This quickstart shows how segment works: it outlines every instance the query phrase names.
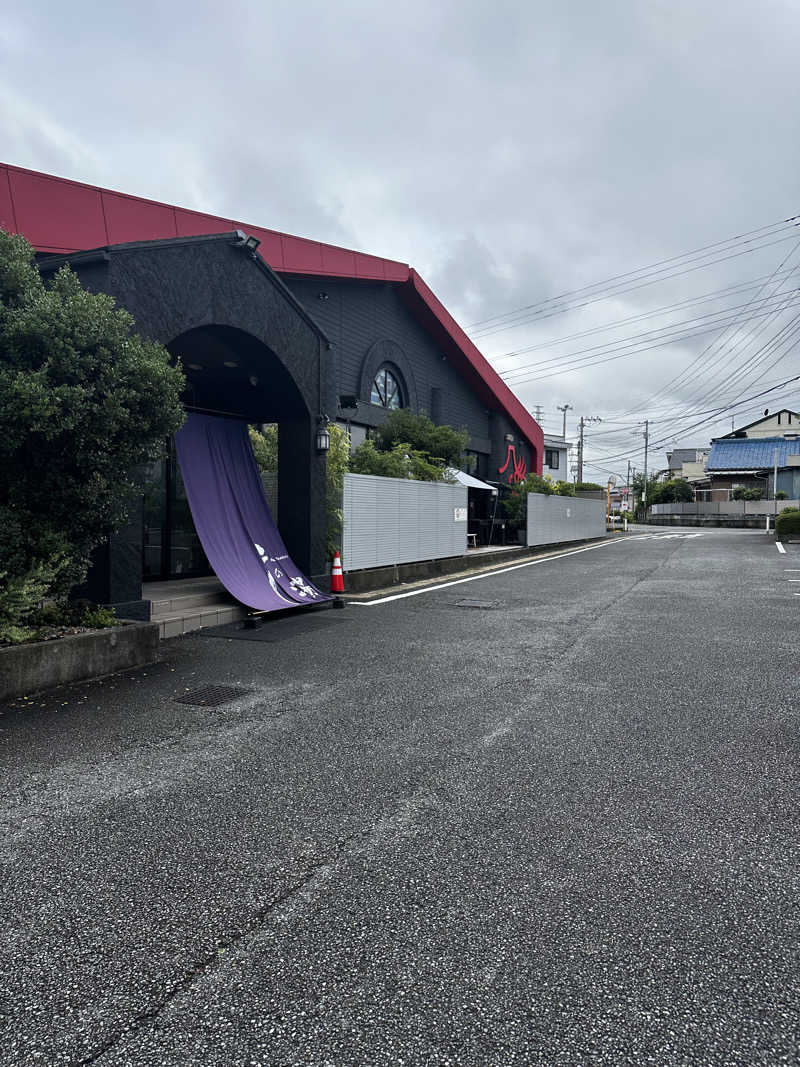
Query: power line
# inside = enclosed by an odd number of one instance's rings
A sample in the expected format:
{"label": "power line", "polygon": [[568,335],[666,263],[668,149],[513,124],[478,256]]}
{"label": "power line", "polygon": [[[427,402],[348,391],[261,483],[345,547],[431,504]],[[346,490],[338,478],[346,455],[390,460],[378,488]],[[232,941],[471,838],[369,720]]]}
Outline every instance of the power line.
{"label": "power line", "polygon": [[[791,322],[786,324],[779,332],[779,333],[763,346],[764,352],[764,358],[771,354],[774,350],[778,343],[782,345],[787,342],[794,342],[800,335],[800,315],[797,315]],[[672,420],[675,421],[685,421],[686,418],[694,417],[698,413],[696,411],[680,420]],[[779,341],[780,335],[786,332],[786,337]],[[774,366],[782,356],[770,366]]]}
{"label": "power line", "polygon": [[[577,370],[583,370],[625,357],[639,354],[704,335],[724,328],[728,323],[718,322],[713,325],[655,342],[640,341],[613,349],[608,348],[601,358],[577,360],[576,365],[568,365],[564,363],[555,363],[551,369],[538,374],[526,374],[519,378],[501,375],[510,385],[517,386],[526,382],[543,380],[558,375],[571,373]],[[771,315],[770,310],[751,317],[756,318]]]}
{"label": "power line", "polygon": [[[713,414],[688,427],[683,427],[679,433],[684,434],[702,425],[715,420],[726,411],[767,395],[793,382],[800,381],[800,375],[796,375],[785,380],[777,385],[739,401],[726,405],[715,410]],[[637,449],[611,454],[603,454],[600,458],[608,461],[629,455],[642,453],[643,449]],[[651,448],[659,447],[669,441],[675,435],[671,434],[652,444]]]}
{"label": "power line", "polygon": [[[656,341],[661,337],[667,337],[674,333],[704,322],[704,320],[721,319],[721,322],[709,323],[712,330],[735,322],[738,317],[735,313],[749,308],[752,302],[750,301],[744,304],[708,313],[662,327],[641,332],[616,341],[590,346],[567,353],[559,357],[551,357],[513,368],[504,372],[499,372],[506,381],[517,381],[519,375],[526,375],[527,371],[550,366],[565,367],[575,362],[583,362],[574,357],[587,356],[591,353],[602,355],[617,351],[622,352],[638,344],[649,347],[649,341]],[[529,349],[520,349],[517,354],[537,350],[535,345]],[[779,302],[785,299],[786,293],[771,298]],[[800,288],[791,292],[800,294]]]}
{"label": "power line", "polygon": [[[566,301],[569,305],[577,298],[586,297],[588,303],[594,302],[604,294],[613,293],[617,295],[642,286],[630,284],[643,281],[643,285],[671,278],[768,247],[791,238],[786,235],[775,241],[756,242],[796,228],[799,216],[794,216],[785,220],[673,257],[573,290],[565,292],[502,314],[489,317],[471,324],[465,328],[468,333],[472,332],[485,336],[499,328],[500,323],[524,314],[529,318],[536,318],[547,312],[556,301]],[[696,258],[707,259],[714,249],[729,251],[725,246],[734,246],[740,243],[752,244],[753,246],[694,266],[686,270],[671,274],[664,274],[664,268],[671,264],[694,262]],[[562,313],[567,305],[558,308],[552,313]],[[751,238],[758,232],[762,238]]]}
{"label": "power line", "polygon": [[[538,350],[545,350],[554,345],[618,328],[636,322],[661,316],[683,307],[709,302],[715,299],[756,288],[764,282],[771,280],[774,275],[766,275],[745,283],[741,283],[685,300],[653,309],[642,313],[585,330],[555,338],[551,338],[536,344],[489,357],[494,365],[500,360],[515,357],[520,354]],[[791,267],[784,272],[786,276],[799,271],[800,267]]]}
{"label": "power line", "polygon": [[[747,249],[680,271],[624,288],[601,292],[595,297],[582,303],[571,305],[567,304],[554,310],[534,315],[513,325],[526,325],[559,315],[584,309],[598,302],[622,296],[662,281],[667,281],[729,260],[792,239],[793,233],[776,241],[763,244],[751,249]],[[483,333],[472,335],[472,340],[477,343],[510,327],[503,327]]]}
{"label": "power line", "polygon": [[[688,376],[691,371],[717,343],[721,342],[721,337],[712,340],[695,359],[676,376],[654,393],[643,406],[648,406],[651,401],[663,395],[671,388],[684,381],[688,381]],[[761,293],[771,282],[779,277],[787,277],[781,273],[786,263],[800,246],[799,241],[767,279],[751,302],[757,301]],[[728,343],[732,344],[733,336]],[[720,351],[720,357],[724,354]]]}

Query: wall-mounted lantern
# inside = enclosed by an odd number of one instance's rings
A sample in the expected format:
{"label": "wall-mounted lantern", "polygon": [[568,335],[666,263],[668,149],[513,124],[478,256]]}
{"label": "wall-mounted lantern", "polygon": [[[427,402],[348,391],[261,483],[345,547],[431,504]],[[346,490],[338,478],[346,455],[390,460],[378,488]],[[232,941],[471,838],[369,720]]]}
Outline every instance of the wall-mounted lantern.
{"label": "wall-mounted lantern", "polygon": [[330,448],[330,434],[327,428],[327,418],[321,415],[318,419],[318,426],[316,434],[316,449],[318,453],[326,453]]}

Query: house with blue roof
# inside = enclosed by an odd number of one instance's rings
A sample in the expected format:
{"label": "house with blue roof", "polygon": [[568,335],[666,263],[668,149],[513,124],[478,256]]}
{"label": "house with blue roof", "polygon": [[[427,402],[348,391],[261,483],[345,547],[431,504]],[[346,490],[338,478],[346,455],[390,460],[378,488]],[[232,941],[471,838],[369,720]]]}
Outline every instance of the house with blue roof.
{"label": "house with blue roof", "polygon": [[[728,499],[727,492],[739,487],[761,489],[765,497],[772,497],[776,489],[785,492],[790,499],[800,499],[800,426],[798,436],[738,437],[727,436],[713,441],[705,472],[711,481],[712,499]],[[774,483],[774,471],[777,462],[777,487]]]}

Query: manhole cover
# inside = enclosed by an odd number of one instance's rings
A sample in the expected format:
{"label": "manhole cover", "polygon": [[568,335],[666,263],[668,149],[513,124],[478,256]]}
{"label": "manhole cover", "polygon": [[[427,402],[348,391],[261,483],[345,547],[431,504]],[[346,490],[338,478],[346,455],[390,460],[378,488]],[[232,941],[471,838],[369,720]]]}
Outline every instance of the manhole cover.
{"label": "manhole cover", "polygon": [[488,601],[469,599],[462,599],[464,600],[457,601],[455,606],[465,608],[489,610],[496,609],[498,606],[498,602],[494,601]]}
{"label": "manhole cover", "polygon": [[185,693],[179,696],[174,697],[175,702],[189,705],[207,707],[216,707],[239,698],[249,693],[249,689],[233,686],[220,686],[208,685]]}

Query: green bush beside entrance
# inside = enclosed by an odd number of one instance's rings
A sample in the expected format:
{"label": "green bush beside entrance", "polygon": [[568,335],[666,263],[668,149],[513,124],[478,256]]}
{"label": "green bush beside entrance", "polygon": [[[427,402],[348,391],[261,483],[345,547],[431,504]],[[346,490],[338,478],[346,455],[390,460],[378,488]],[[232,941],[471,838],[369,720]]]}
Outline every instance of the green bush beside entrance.
{"label": "green bush beside entrance", "polygon": [[91,551],[124,522],[130,503],[138,489],[133,473],[138,466],[162,456],[166,439],[180,427],[184,418],[181,396],[185,378],[164,347],[136,335],[132,317],[107,295],[88,293],[68,267],[62,267],[47,286],[37,270],[31,246],[21,237],[0,231],[0,642],[13,642],[32,637],[34,618],[43,600],[65,600],[71,587],[86,577]]}

